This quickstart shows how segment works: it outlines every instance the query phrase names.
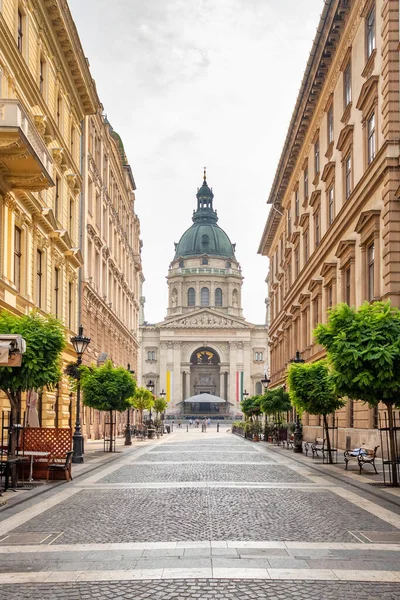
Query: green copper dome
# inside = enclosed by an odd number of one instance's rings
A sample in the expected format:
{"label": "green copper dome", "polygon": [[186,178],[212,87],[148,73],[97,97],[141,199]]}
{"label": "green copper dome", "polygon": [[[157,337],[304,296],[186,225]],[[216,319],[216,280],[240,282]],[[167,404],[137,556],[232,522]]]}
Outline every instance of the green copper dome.
{"label": "green copper dome", "polygon": [[217,256],[235,259],[235,247],[231,242],[228,236],[217,224],[218,219],[217,214],[212,205],[214,196],[207,183],[205,173],[204,180],[201,187],[196,194],[198,203],[197,210],[193,212],[193,224],[182,236],[178,244],[175,244],[175,259],[182,257],[186,257],[206,254],[210,256]]}

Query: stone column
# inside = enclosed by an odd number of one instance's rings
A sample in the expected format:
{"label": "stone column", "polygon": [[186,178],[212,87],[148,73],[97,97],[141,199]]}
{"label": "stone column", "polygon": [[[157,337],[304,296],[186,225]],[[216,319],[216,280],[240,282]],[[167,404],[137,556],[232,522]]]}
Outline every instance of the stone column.
{"label": "stone column", "polygon": [[189,398],[191,396],[190,379],[190,371],[187,371],[186,374],[186,389],[185,398]]}
{"label": "stone column", "polygon": [[183,394],[181,374],[181,343],[181,341],[173,342],[173,371],[174,375],[173,390],[173,403],[175,407],[179,401],[180,403],[183,398]]}
{"label": "stone column", "polygon": [[236,369],[237,349],[237,342],[230,342],[229,345],[229,395],[226,399],[230,402],[236,407],[239,405],[236,402],[236,373],[237,367]]}
{"label": "stone column", "polygon": [[251,375],[251,359],[252,361],[251,352],[251,346],[250,342],[244,342],[243,356],[244,376],[244,388],[247,392],[251,393],[252,388]]}
{"label": "stone column", "polygon": [[221,398],[226,399],[226,391],[224,388],[224,372],[221,367],[220,374],[220,384],[219,395]]}

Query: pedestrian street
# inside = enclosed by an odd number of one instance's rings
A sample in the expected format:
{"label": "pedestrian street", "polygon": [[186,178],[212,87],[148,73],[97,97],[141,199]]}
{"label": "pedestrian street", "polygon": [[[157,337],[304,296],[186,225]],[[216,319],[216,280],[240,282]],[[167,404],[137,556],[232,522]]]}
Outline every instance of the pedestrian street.
{"label": "pedestrian street", "polygon": [[105,598],[172,600],[205,598],[218,600],[295,598],[304,599],[394,599],[400,596],[400,506],[359,490],[349,479],[342,481],[314,468],[312,461],[298,461],[291,451],[279,452],[267,444],[250,442],[231,434],[223,424],[218,432],[213,424],[205,433],[185,426],[158,440],[139,442],[111,463],[101,464],[89,473],[76,477],[72,483],[55,486],[49,483],[47,492],[2,512],[0,518],[0,598],[86,600]]}

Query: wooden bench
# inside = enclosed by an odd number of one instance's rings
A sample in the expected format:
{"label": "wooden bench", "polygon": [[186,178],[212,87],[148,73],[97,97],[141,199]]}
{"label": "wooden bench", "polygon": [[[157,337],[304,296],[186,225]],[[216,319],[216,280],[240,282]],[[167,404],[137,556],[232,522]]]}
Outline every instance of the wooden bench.
{"label": "wooden bench", "polygon": [[312,457],[313,459],[316,455],[318,458],[318,453],[321,452],[323,456],[325,451],[326,453],[326,448],[325,446],[326,442],[326,438],[316,438],[314,442],[311,445]]}
{"label": "wooden bench", "polygon": [[353,460],[358,462],[359,470],[360,475],[365,464],[370,464],[374,467],[375,474],[378,474],[375,464],[376,455],[379,447],[371,448],[364,446],[360,446],[360,448],[345,451],[344,456],[345,465],[345,469],[348,470],[348,463]]}

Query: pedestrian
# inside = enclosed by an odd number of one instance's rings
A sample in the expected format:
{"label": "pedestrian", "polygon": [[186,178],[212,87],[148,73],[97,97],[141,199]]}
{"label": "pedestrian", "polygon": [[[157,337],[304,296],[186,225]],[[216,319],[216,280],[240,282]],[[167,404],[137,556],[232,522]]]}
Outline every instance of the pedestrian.
{"label": "pedestrian", "polygon": [[182,423],[180,419],[178,422],[178,427],[181,428]]}
{"label": "pedestrian", "polygon": [[206,432],[207,432],[207,420],[208,419],[204,418],[203,423],[203,431]]}
{"label": "pedestrian", "polygon": [[208,426],[212,425],[211,424],[211,420],[212,419],[208,418],[207,423]]}
{"label": "pedestrian", "polygon": [[192,419],[190,419],[189,422],[190,427],[192,427],[193,421],[192,423]]}
{"label": "pedestrian", "polygon": [[199,426],[199,419],[197,418],[195,422],[195,425],[197,429]]}

